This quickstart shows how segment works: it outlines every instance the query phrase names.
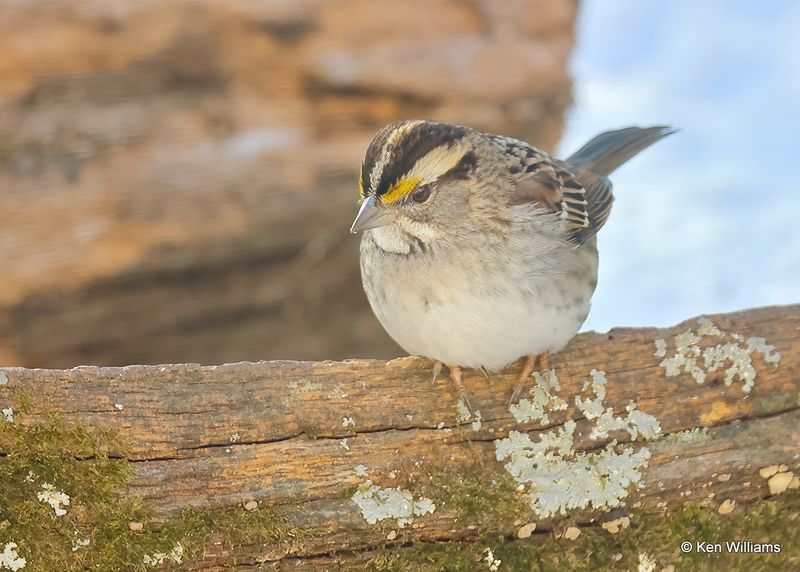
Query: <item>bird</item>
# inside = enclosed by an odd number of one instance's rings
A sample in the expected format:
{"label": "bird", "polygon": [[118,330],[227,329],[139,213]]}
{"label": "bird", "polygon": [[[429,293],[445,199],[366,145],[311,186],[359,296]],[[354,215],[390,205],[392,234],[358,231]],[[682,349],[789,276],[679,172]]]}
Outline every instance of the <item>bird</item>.
{"label": "bird", "polygon": [[495,373],[523,358],[523,368],[510,401],[516,401],[537,364],[542,372],[548,371],[548,355],[562,350],[586,320],[598,277],[597,234],[609,217],[614,197],[608,175],[644,149],[676,131],[669,126],[629,127],[600,133],[563,161],[523,141],[461,125],[418,119],[397,121],[379,130],[366,150],[358,180],[360,207],[349,231],[362,234],[360,245],[360,267],[363,287],[372,310],[387,333],[409,354],[433,359],[433,382],[446,364],[457,394],[469,411],[473,411],[462,377],[462,367]]}

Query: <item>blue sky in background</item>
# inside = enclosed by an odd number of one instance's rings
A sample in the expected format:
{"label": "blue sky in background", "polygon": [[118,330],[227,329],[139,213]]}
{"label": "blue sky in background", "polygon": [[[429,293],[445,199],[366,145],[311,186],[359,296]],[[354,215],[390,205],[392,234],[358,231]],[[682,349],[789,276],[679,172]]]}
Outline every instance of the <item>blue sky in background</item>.
{"label": "blue sky in background", "polygon": [[797,174],[800,148],[800,1],[731,2],[722,0],[657,2],[648,0],[582,0],[579,18],[576,47],[571,64],[575,81],[575,102],[558,152],[563,157],[599,131],[630,125],[670,124],[682,130],[644,152],[613,175],[616,201],[609,221],[600,233],[600,278],[591,313],[583,329],[603,331],[615,326],[666,326],[700,314],[731,311],[756,306],[800,302],[800,178]]}

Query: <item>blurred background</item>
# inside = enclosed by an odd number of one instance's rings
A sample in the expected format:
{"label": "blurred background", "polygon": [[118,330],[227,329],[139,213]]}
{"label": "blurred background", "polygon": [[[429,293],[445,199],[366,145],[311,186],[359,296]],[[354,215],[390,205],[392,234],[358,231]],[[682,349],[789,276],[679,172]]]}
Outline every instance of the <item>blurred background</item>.
{"label": "blurred background", "polygon": [[402,356],[374,318],[362,293],[358,268],[358,238],[347,233],[357,203],[356,176],[363,153],[376,129],[399,118],[427,117],[518,137],[565,155],[598,131],[633,124],[670,123],[682,130],[619,171],[614,177],[617,204],[600,238],[602,276],[586,328],[605,329],[618,325],[668,325],[700,313],[798,301],[800,278],[800,207],[790,169],[798,151],[800,84],[800,2],[645,2],[638,0],[237,1],[61,0],[4,1],[0,8],[0,365],[61,368],[74,365]]}

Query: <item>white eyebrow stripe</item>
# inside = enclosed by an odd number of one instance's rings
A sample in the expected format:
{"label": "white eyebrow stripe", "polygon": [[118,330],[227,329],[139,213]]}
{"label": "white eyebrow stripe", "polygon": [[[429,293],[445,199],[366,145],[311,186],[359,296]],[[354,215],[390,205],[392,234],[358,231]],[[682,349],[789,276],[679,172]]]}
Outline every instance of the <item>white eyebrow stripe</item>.
{"label": "white eyebrow stripe", "polygon": [[416,161],[412,168],[404,175],[408,178],[418,178],[421,184],[426,184],[434,182],[440,177],[454,168],[469,150],[469,144],[462,139],[460,139],[450,143],[438,146]]}
{"label": "white eyebrow stripe", "polygon": [[402,124],[393,131],[389,136],[381,151],[381,155],[375,163],[370,174],[370,189],[376,190],[384,170],[390,159],[395,146],[398,141],[412,129],[418,125],[425,122],[422,120],[413,120]]}

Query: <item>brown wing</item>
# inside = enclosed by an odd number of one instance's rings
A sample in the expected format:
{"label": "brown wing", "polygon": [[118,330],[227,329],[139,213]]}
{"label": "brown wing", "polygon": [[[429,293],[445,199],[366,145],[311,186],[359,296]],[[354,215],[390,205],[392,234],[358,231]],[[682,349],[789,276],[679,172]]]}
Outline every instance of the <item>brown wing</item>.
{"label": "brown wing", "polygon": [[532,170],[518,180],[516,189],[512,197],[512,204],[533,203],[554,213],[558,213],[563,221],[565,234],[570,241],[577,245],[582,244],[591,234],[587,232],[591,229],[591,219],[585,189],[575,177],[552,160],[547,160],[532,165]]}
{"label": "brown wing", "polygon": [[668,126],[655,126],[646,128],[630,127],[604,132],[593,138],[565,161],[559,161],[520,141],[499,137],[495,138],[496,142],[504,147],[504,151],[510,161],[512,173],[518,176],[517,188],[512,199],[514,203],[533,203],[561,215],[568,239],[576,245],[582,244],[597,233],[608,218],[613,201],[612,185],[607,176],[625,162],[654,143],[676,131]]}
{"label": "brown wing", "polygon": [[553,159],[545,153],[521,141],[503,137],[495,137],[495,141],[503,147],[503,151],[510,163],[510,172],[518,178],[516,188],[510,200],[510,204],[534,204],[551,212],[559,214],[563,221],[565,237],[577,246],[581,244],[596,232],[592,227],[589,204],[584,187],[569,169],[569,165]]}

